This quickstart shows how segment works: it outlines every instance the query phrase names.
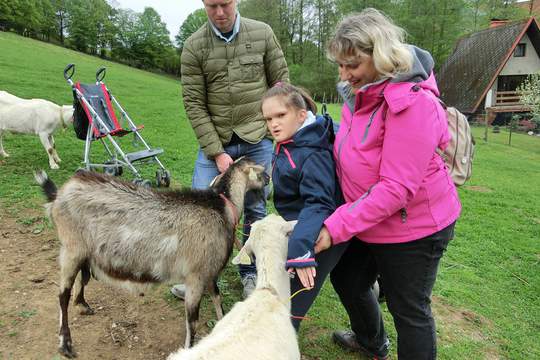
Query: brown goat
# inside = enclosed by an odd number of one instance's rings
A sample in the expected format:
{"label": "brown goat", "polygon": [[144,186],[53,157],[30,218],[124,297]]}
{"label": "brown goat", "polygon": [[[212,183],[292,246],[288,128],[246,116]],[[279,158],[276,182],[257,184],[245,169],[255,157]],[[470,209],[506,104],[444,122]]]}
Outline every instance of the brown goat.
{"label": "brown goat", "polygon": [[264,172],[264,168],[247,159],[241,159],[231,165],[209,190],[191,190],[159,192],[108,176],[84,171],[79,172],[66,182],[59,191],[43,171],[36,173],[36,179],[50,202],[47,206],[61,243],[60,256],[60,344],[59,351],[68,358],[75,357],[68,322],[68,308],[72,287],[77,277],[78,292],[75,297],[75,303],[84,315],[94,313],[84,298],[84,287],[88,282],[91,275],[117,285],[125,285],[138,290],[144,284],[168,282],[183,282],[186,286],[185,306],[186,322],[185,347],[191,347],[195,334],[195,327],[198,319],[200,302],[205,288],[210,292],[218,319],[223,317],[217,279],[232,251],[236,223],[243,210],[245,194],[248,190],[262,189],[268,182],[268,177]]}

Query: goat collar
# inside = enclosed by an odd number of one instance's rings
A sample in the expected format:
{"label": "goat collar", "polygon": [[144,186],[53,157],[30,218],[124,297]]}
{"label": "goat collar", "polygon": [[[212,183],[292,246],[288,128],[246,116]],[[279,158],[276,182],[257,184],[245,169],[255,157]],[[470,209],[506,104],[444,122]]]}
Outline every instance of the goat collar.
{"label": "goat collar", "polygon": [[238,225],[240,216],[239,212],[235,204],[230,200],[222,193],[219,194],[219,195],[224,201],[226,206],[229,207],[233,215],[234,226],[236,227]]}

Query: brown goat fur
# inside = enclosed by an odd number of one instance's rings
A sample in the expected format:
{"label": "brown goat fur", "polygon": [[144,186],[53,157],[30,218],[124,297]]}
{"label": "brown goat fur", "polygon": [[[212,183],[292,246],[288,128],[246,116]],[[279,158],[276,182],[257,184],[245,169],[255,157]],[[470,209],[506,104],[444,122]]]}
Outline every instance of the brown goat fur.
{"label": "brown goat fur", "polygon": [[268,180],[263,167],[247,159],[241,159],[233,164],[211,189],[159,192],[105,175],[82,171],[77,173],[58,190],[44,172],[36,173],[36,179],[43,189],[50,202],[47,206],[61,243],[60,256],[60,343],[59,352],[68,357],[75,357],[68,322],[67,311],[73,285],[77,277],[75,303],[84,315],[94,313],[84,298],[84,289],[91,275],[114,284],[140,291],[141,285],[166,282],[183,282],[186,286],[185,308],[186,314],[186,348],[192,345],[199,313],[199,305],[205,288],[210,292],[218,319],[223,316],[217,280],[232,251],[236,221],[243,210],[245,193],[250,190],[262,189]]}

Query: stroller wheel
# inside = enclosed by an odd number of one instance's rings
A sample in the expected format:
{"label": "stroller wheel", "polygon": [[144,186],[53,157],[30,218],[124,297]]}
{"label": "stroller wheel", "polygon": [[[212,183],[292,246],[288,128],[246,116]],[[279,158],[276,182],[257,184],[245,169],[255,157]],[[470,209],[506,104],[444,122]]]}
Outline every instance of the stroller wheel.
{"label": "stroller wheel", "polygon": [[170,175],[169,171],[159,169],[161,170],[156,171],[156,182],[158,187],[169,187],[170,185]]}
{"label": "stroller wheel", "polygon": [[103,170],[104,173],[111,176],[121,176],[123,172],[123,168],[121,165],[117,165],[117,162],[110,160],[112,161],[109,161],[105,162],[105,165],[115,165],[117,166],[112,166],[104,167]]}
{"label": "stroller wheel", "polygon": [[147,188],[151,188],[151,182],[148,180],[146,180],[139,178],[135,179],[134,178],[133,183],[136,185],[141,186]]}

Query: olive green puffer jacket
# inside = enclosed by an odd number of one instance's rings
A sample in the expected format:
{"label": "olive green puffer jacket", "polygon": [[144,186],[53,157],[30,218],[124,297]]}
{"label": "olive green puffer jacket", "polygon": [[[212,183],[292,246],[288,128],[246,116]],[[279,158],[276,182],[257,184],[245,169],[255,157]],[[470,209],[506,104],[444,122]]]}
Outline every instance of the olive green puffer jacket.
{"label": "olive green puffer jacket", "polygon": [[234,132],[247,143],[259,143],[267,134],[267,128],[261,112],[261,99],[267,89],[279,81],[288,81],[288,71],[285,58],[272,30],[267,24],[246,18],[240,18],[240,31],[229,44],[218,38],[208,22],[186,40],[181,57],[181,69],[184,105],[189,119],[202,149],[207,156],[213,157],[223,152],[223,145],[229,143]]}

